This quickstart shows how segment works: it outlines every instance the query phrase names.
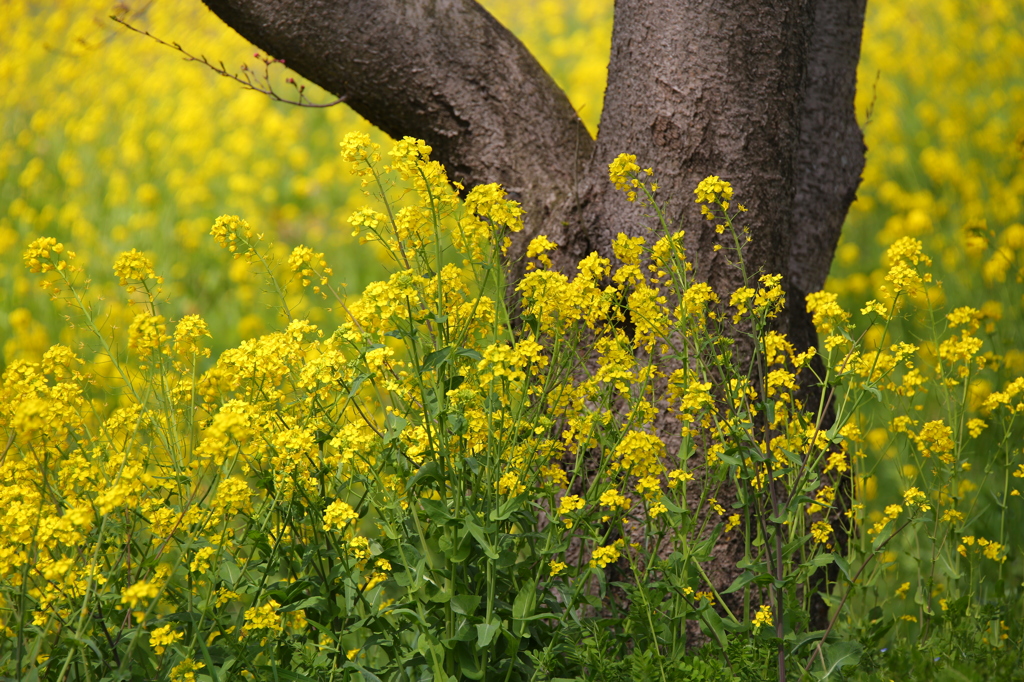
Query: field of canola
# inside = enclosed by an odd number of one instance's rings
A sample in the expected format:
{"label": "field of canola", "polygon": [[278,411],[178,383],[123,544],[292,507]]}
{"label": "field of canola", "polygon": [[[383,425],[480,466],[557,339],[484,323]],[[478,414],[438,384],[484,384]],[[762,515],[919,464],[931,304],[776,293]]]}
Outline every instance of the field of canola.
{"label": "field of canola", "polygon": [[[82,346],[76,319],[54,304],[21,262],[25,246],[44,234],[72,246],[93,279],[91,293],[104,303],[102,322],[108,332],[127,328],[135,312],[122,299],[110,267],[118,253],[135,248],[151,256],[163,281],[164,314],[173,319],[200,312],[209,323],[213,355],[284,324],[272,297],[243,259],[228,261],[208,233],[217,215],[236,214],[267,236],[288,300],[312,322],[329,328],[339,320],[308,297],[285,265],[292,245],[314,244],[353,292],[384,271],[355,252],[348,217],[365,199],[336,150],[348,131],[364,131],[383,144],[386,137],[346,108],[304,109],[273,102],[109,21],[110,3],[86,0],[46,4],[10,0],[0,10],[5,29],[0,42],[0,250],[0,369],[19,359],[37,361],[58,341],[75,347],[97,377],[110,375],[105,354]],[[884,251],[905,236],[920,239],[933,259],[934,286],[920,288],[914,296],[945,313],[965,304],[977,308],[986,364],[962,388],[973,417],[987,418],[986,398],[1024,372],[1024,51],[1024,2],[892,1],[869,2],[856,106],[869,150],[863,182],[849,216],[827,287],[851,311],[880,296],[888,266]],[[484,3],[524,41],[561,84],[593,132],[599,120],[611,28],[611,2],[535,1],[526,12],[515,2],[492,0]],[[972,525],[963,536],[999,538],[1001,547],[979,571],[1020,584],[1024,543],[1024,479],[990,475],[994,463],[981,454],[962,462],[956,490],[928,491],[935,499],[952,495],[971,508]],[[256,64],[255,50],[197,3],[129,3],[131,23],[235,70],[243,63]],[[871,456],[856,464],[858,491],[867,503],[866,520],[877,523],[900,492],[927,479],[920,459],[897,447],[897,431],[881,410],[866,409],[860,425]],[[906,592],[928,570],[910,549],[917,541],[911,534],[891,549],[876,600],[911,615],[922,613]],[[924,366],[940,354],[923,317],[910,315],[867,342],[878,346],[898,337],[918,343]],[[928,395],[915,403],[923,417],[942,410],[942,396]],[[273,75],[275,87],[287,93],[286,71]],[[331,96],[309,86],[310,99],[327,102]]]}

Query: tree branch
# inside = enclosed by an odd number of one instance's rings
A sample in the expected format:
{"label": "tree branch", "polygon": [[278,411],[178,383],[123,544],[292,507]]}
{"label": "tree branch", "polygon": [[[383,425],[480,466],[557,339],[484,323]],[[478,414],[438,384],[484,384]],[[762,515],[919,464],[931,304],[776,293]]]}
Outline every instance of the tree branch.
{"label": "tree branch", "polygon": [[426,140],[452,177],[469,185],[500,181],[513,196],[523,202],[530,231],[538,229],[568,197],[576,156],[588,159],[594,143],[565,95],[519,40],[473,0],[376,0],[372,3],[349,0],[203,0],[208,7],[245,38],[276,57],[286,59],[288,67],[337,96],[392,137],[412,136]]}
{"label": "tree branch", "polygon": [[280,95],[274,90],[270,76],[270,69],[275,65],[285,65],[285,59],[275,59],[257,54],[253,56],[264,64],[263,74],[259,74],[243,63],[240,74],[228,70],[222,61],[216,66],[203,55],[196,56],[184,49],[179,43],[166,41],[145,30],[139,28],[130,23],[121,16],[111,14],[110,19],[128,30],[144,36],[163,46],[180,53],[185,61],[194,62],[205,66],[221,76],[235,81],[245,89],[261,93],[278,102],[310,108],[328,108],[344,102],[344,97],[329,102],[318,104],[306,99],[304,92],[305,86],[297,83],[290,77],[286,81],[295,88],[298,94],[298,100],[291,100]]}

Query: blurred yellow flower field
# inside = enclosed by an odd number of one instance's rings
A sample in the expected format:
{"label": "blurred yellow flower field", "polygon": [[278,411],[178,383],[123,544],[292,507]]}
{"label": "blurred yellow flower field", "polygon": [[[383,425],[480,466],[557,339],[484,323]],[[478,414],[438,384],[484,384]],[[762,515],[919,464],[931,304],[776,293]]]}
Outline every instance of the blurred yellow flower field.
{"label": "blurred yellow flower field", "polygon": [[1021,353],[1024,263],[1024,71],[1020,66],[1024,51],[1024,3],[997,1],[979,6],[954,0],[934,2],[869,2],[856,104],[869,150],[863,183],[850,213],[829,286],[851,304],[874,297],[885,266],[878,260],[885,248],[903,236],[917,236],[937,258],[936,277],[944,283],[951,307],[985,296],[983,308],[991,332],[998,326],[997,342],[1015,371],[1024,370],[1024,357]]}
{"label": "blurred yellow flower field", "polygon": [[[266,320],[258,314],[240,315],[241,308],[259,313],[260,292],[241,264],[229,270],[211,256],[216,246],[206,237],[214,217],[226,212],[244,215],[261,230],[284,242],[303,236],[329,252],[355,283],[365,280],[369,271],[364,261],[344,257],[351,236],[343,221],[359,197],[336,155],[340,131],[370,127],[345,108],[304,109],[271,102],[141,36],[124,31],[107,17],[116,7],[102,2],[3,3],[4,32],[0,39],[0,73],[6,85],[0,95],[4,133],[0,145],[0,267],[3,351],[6,362],[18,357],[37,357],[62,326],[43,292],[34,290],[16,265],[15,253],[36,236],[46,233],[74,243],[85,263],[107,273],[114,254],[135,247],[151,255],[168,281],[167,296],[176,315],[203,310],[212,322],[217,347],[266,330]],[[198,3],[157,3],[130,19],[139,25],[237,69],[244,61],[254,65],[253,49]],[[111,277],[95,281],[96,293],[110,294]],[[115,303],[110,323],[118,324],[122,314]]]}

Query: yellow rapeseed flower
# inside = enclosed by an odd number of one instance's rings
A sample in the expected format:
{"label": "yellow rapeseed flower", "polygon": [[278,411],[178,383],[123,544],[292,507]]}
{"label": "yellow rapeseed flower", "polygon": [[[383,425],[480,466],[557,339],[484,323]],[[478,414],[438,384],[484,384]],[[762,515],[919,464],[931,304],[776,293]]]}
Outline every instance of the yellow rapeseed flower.
{"label": "yellow rapeseed flower", "polygon": [[599,547],[594,550],[589,565],[592,567],[604,568],[610,564],[616,562],[621,556],[621,548],[624,544],[624,540],[620,538],[610,545]]}
{"label": "yellow rapeseed flower", "polygon": [[174,631],[172,625],[167,625],[154,629],[150,634],[150,644],[158,656],[163,654],[167,647],[183,639],[184,633]]}
{"label": "yellow rapeseed flower", "polygon": [[752,623],[755,633],[763,626],[773,626],[772,610],[770,606],[766,605],[761,605],[752,620]]}

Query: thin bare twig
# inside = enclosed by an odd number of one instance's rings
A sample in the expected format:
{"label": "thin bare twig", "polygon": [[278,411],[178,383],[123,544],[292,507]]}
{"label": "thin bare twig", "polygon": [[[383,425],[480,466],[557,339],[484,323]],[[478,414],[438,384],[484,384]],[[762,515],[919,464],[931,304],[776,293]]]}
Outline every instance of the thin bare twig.
{"label": "thin bare twig", "polygon": [[227,69],[222,61],[218,65],[211,62],[203,55],[196,56],[189,52],[176,42],[168,42],[143,29],[138,28],[116,15],[111,15],[110,19],[131,31],[146,37],[181,54],[184,60],[201,64],[223,77],[229,78],[240,84],[243,88],[261,93],[276,101],[297,106],[312,108],[328,108],[347,101],[344,96],[328,103],[314,103],[304,95],[305,85],[297,83],[295,79],[290,77],[286,79],[287,83],[294,87],[298,95],[298,99],[289,99],[278,94],[274,89],[270,80],[270,69],[275,65],[285,66],[285,60],[277,59],[257,53],[253,56],[263,62],[263,70],[260,74],[243,63],[240,73],[233,73]]}

